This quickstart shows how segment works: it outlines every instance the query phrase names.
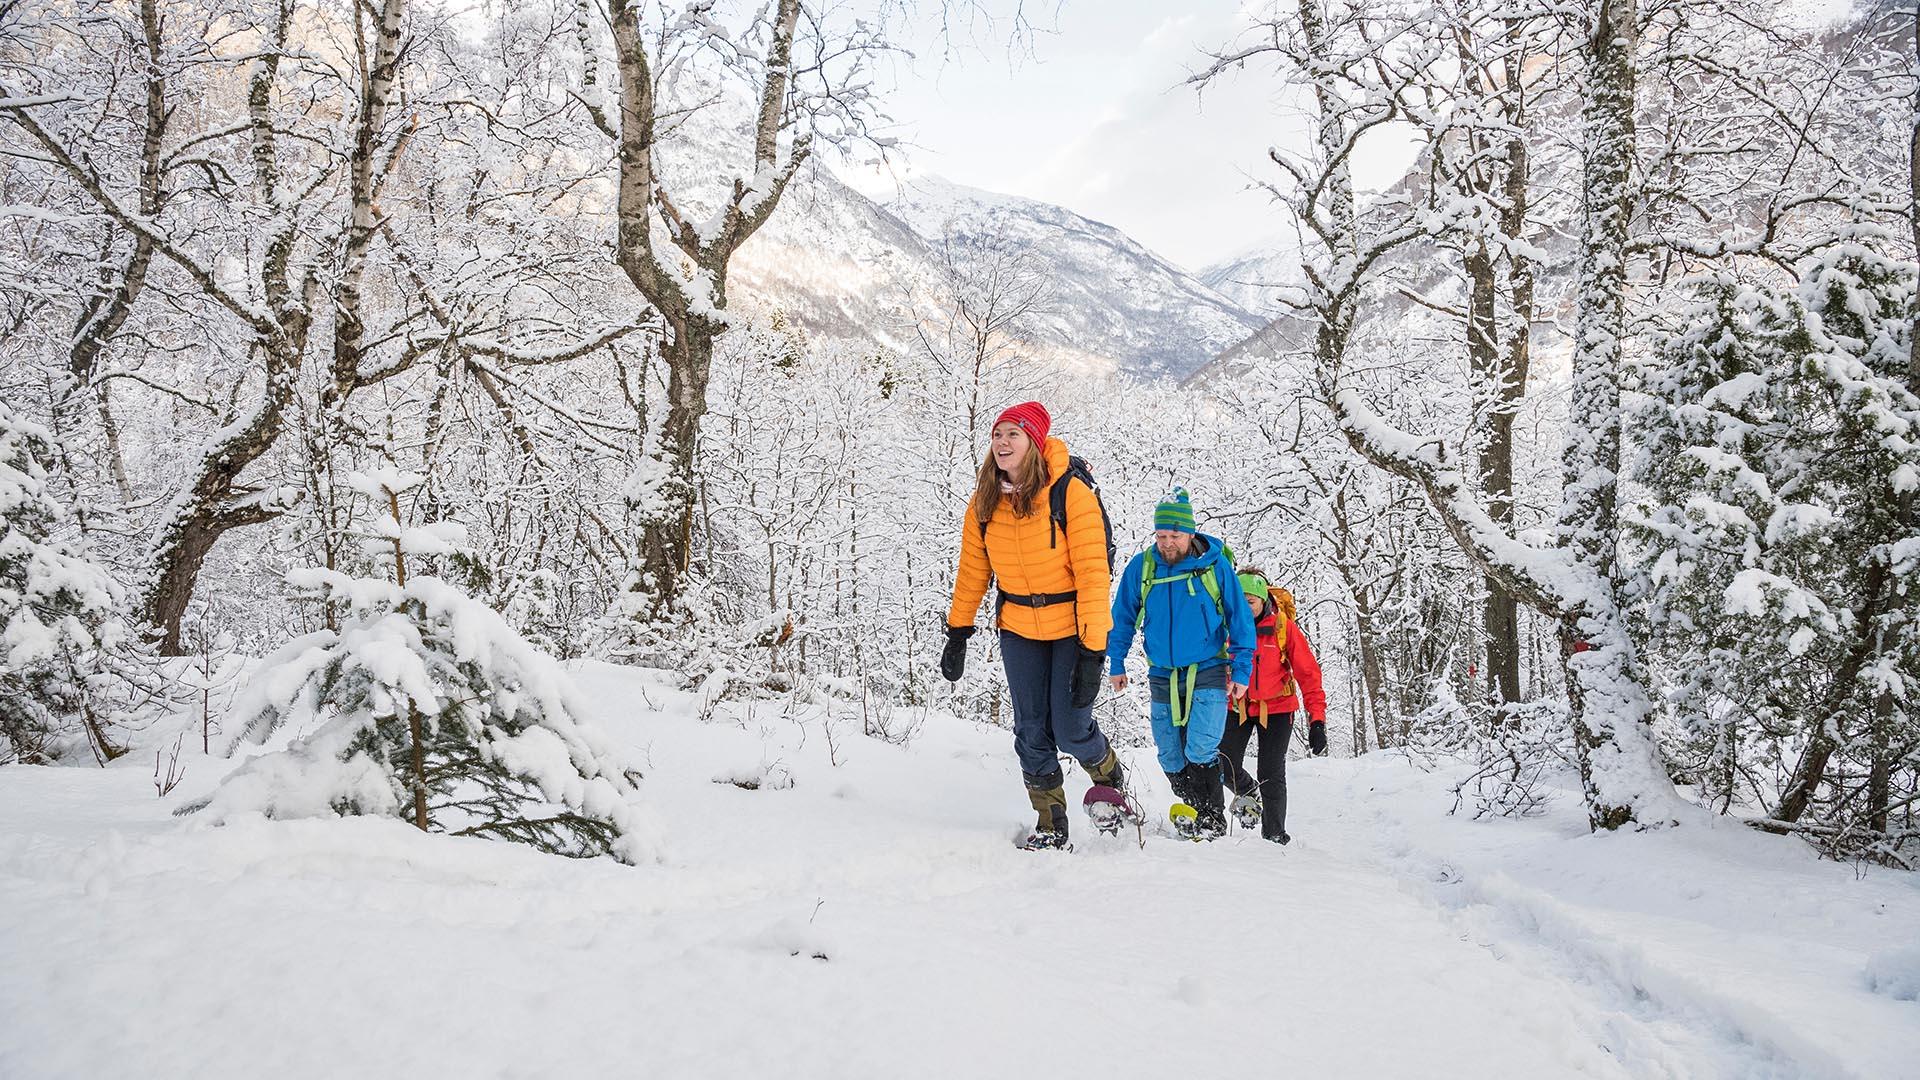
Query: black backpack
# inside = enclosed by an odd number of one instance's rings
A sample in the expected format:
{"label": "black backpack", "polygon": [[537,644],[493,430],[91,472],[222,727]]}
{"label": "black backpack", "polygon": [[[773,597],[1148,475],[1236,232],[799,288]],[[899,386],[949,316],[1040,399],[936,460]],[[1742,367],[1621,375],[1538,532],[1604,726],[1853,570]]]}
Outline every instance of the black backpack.
{"label": "black backpack", "polygon": [[[1057,538],[1066,533],[1066,493],[1069,480],[1077,478],[1092,492],[1100,512],[1105,538],[1108,569],[1112,574],[1116,551],[1110,518],[1105,509],[1099,488],[1086,461],[1078,456],[1069,456],[1067,470],[1050,486],[1048,498],[1049,512],[1049,548],[1057,547]],[[983,540],[986,534],[987,522],[980,522],[979,526]]]}

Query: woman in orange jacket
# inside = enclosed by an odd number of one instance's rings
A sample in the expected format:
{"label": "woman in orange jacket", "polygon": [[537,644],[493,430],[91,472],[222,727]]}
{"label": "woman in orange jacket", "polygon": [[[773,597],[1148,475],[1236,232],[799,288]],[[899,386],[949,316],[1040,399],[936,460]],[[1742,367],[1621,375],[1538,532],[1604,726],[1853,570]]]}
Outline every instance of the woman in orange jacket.
{"label": "woman in orange jacket", "polygon": [[[954,682],[962,676],[968,639],[989,585],[997,580],[996,621],[1014,712],[1015,746],[1037,823],[1026,847],[1062,847],[1068,832],[1064,777],[1057,758],[1062,750],[1080,761],[1094,783],[1121,789],[1125,778],[1118,757],[1092,716],[1110,628],[1108,532],[1101,505],[1083,470],[1072,470],[1065,442],[1049,436],[1050,416],[1037,401],[1008,407],[992,426],[990,454],[982,464],[962,526],[961,553],[948,620],[948,640],[941,659],[942,675]],[[1062,484],[1064,528],[1053,517],[1050,497],[1056,484]]]}

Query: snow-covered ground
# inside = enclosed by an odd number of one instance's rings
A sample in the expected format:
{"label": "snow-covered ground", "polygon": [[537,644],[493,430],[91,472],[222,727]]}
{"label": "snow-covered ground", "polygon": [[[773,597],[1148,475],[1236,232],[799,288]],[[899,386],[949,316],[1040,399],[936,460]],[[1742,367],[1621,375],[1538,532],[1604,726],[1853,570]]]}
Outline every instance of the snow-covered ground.
{"label": "snow-covered ground", "polygon": [[[1475,823],[1445,816],[1449,780],[1390,755],[1292,764],[1294,845],[1280,850],[1239,833],[1215,845],[1081,839],[1074,853],[1022,853],[1008,842],[1027,814],[1007,733],[932,715],[908,749],[860,736],[857,720],[795,723],[777,704],[727,705],[701,723],[696,701],[648,674],[591,664],[576,673],[601,722],[632,750],[665,852],[656,866],[570,861],[491,841],[427,837],[391,820],[243,822],[215,829],[169,816],[172,804],[209,788],[228,764],[195,757],[173,798],[156,799],[149,758],[109,770],[0,768],[0,1077],[1094,1076],[1537,1077],[1920,1077],[1920,884],[1911,876],[1818,862],[1796,843],[1706,821],[1655,835],[1587,836],[1571,797],[1540,820]],[[1148,752],[1128,752],[1150,806],[1167,802]],[[725,778],[791,778],[746,791]]]}

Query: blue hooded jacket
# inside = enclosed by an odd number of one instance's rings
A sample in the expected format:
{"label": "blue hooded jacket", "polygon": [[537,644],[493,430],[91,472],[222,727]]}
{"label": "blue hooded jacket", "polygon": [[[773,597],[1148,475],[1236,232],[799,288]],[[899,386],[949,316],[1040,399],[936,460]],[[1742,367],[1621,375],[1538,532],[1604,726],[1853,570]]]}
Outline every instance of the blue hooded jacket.
{"label": "blue hooded jacket", "polygon": [[[1231,681],[1244,686],[1250,679],[1257,632],[1241,586],[1218,538],[1198,533],[1206,548],[1172,565],[1155,567],[1156,583],[1146,601],[1146,617],[1141,631],[1151,676],[1169,677],[1173,669],[1196,665],[1203,670],[1231,662]],[[1111,674],[1123,674],[1142,604],[1141,589],[1147,552],[1134,555],[1113,591],[1112,623],[1107,650]],[[1215,575],[1222,601],[1218,605],[1198,580],[1166,580],[1203,567]],[[1230,647],[1229,657],[1221,657],[1223,644]]]}

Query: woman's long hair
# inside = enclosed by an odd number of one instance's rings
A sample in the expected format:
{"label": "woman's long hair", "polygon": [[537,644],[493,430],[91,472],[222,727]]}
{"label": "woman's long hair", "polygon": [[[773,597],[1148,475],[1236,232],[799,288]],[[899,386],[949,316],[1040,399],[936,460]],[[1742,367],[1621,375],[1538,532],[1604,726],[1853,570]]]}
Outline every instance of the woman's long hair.
{"label": "woman's long hair", "polygon": [[[1033,513],[1035,499],[1047,482],[1047,468],[1043,448],[1035,443],[1012,481],[1011,499],[1015,516],[1024,517]],[[983,526],[991,521],[1003,494],[1001,488],[1003,476],[990,449],[979,468],[972,504],[978,522]]]}

